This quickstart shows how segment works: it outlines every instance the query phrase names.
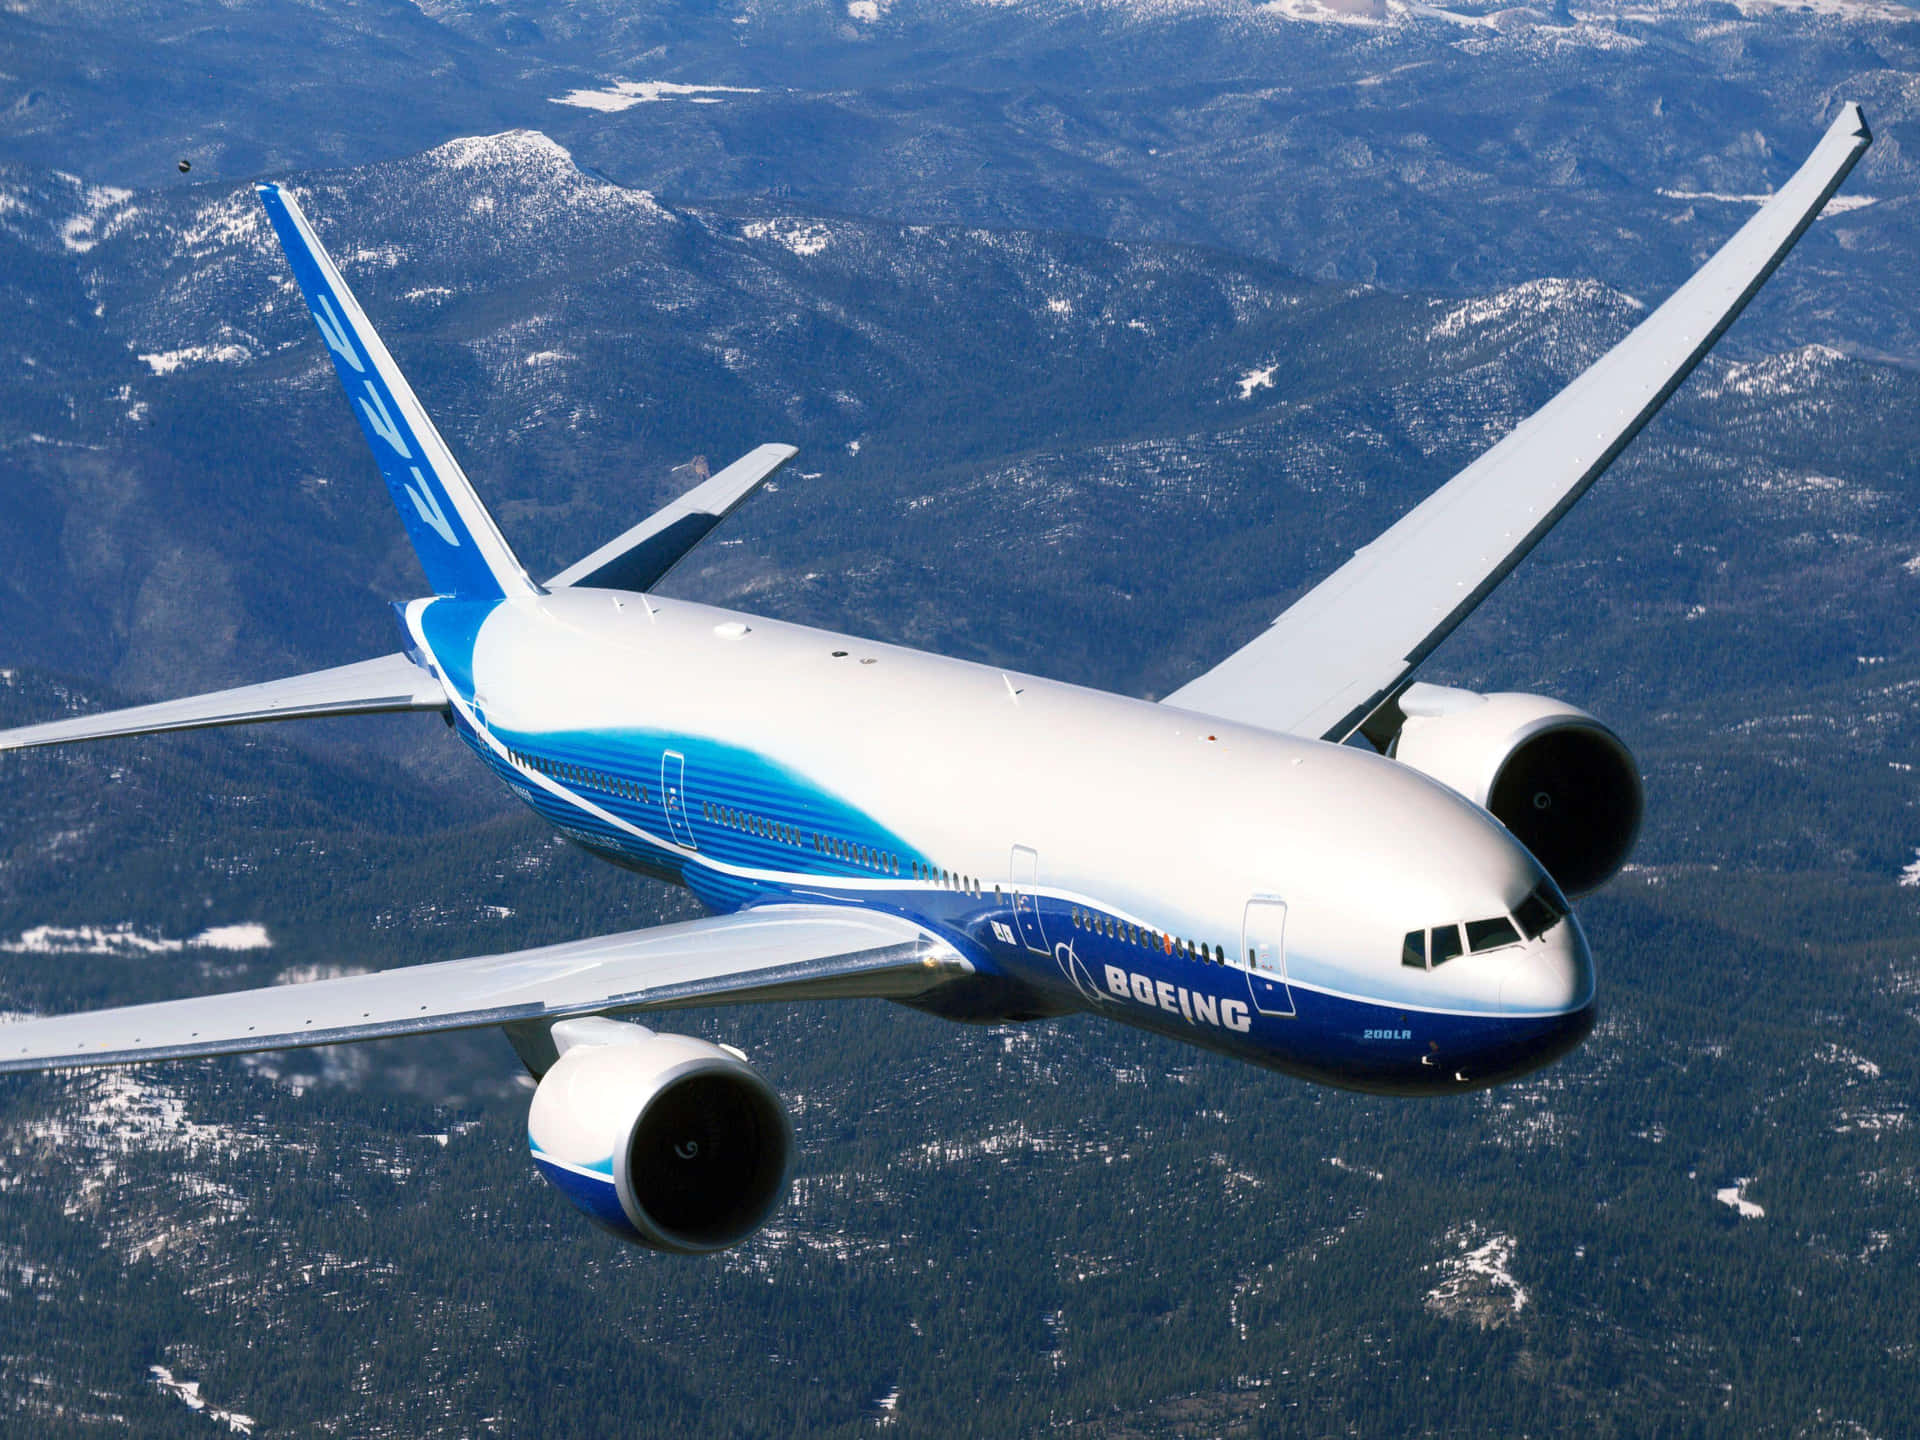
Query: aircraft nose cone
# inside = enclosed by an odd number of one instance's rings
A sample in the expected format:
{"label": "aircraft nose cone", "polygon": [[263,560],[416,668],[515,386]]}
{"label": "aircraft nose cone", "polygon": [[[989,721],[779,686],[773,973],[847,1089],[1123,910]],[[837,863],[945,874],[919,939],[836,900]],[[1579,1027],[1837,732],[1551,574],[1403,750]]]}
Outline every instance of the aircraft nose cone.
{"label": "aircraft nose cone", "polygon": [[1542,944],[1524,946],[1515,952],[1501,983],[1500,1001],[1502,1010],[1511,1014],[1559,1014],[1578,1010],[1592,1004],[1595,986],[1591,955],[1576,920],[1569,916],[1546,934]]}

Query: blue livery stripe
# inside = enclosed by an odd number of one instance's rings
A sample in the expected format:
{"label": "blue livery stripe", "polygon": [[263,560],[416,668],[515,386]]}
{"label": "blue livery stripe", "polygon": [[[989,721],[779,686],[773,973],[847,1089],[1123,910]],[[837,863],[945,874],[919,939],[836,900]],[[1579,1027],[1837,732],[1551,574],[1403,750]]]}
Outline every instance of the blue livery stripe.
{"label": "blue livery stripe", "polygon": [[620,1203],[616,1186],[609,1172],[604,1178],[583,1168],[565,1165],[534,1150],[532,1158],[543,1176],[575,1206],[600,1226],[628,1240],[638,1240],[639,1235]]}

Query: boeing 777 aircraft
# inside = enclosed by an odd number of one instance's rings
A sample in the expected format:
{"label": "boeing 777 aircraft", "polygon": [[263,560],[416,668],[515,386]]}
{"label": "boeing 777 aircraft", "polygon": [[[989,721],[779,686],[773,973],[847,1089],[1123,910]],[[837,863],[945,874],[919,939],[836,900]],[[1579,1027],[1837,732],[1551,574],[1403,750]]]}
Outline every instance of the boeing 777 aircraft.
{"label": "boeing 777 aircraft", "polygon": [[529,1140],[540,1171],[591,1218],[625,1240],[685,1254],[723,1249],[759,1228],[786,1191],[794,1136],[781,1101],[740,1052],[625,1019],[688,1005],[881,996],[959,1020],[1007,1022],[1088,1010],[1315,1082],[1391,1094],[1444,1094],[1492,1084],[1542,1066],[1581,1042],[1595,1016],[1594,964],[1567,899],[1605,883],[1626,860],[1642,817],[1641,777],[1625,745],[1595,717],[1548,697],[1467,692],[1414,682],[1414,671],[1584,493],[1721,336],[1835,192],[1872,140],[1859,107],[1849,104],[1803,166],[1694,277],[1553,400],[1282,613],[1263,634],[1157,704],[658,595],[653,587],[795,451],[764,445],[570,568],[537,583],[513,553],[290,194],[270,183],[258,189],[433,591],[397,607],[405,649],[336,670],[0,733],[0,749],[319,715],[435,711],[502,783],[557,830],[612,863],[687,887],[713,913],[704,920],[346,978],[13,1023],[0,1028],[0,1072],[127,1064],[499,1025],[535,1077]]}

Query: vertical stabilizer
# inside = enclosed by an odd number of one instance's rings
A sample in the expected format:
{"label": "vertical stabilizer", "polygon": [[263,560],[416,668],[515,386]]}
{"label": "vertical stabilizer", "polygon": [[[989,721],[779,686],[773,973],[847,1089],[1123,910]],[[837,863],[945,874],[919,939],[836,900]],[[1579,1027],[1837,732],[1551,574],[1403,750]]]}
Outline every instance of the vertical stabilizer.
{"label": "vertical stabilizer", "polygon": [[277,185],[261,184],[257,189],[398,509],[431,587],[437,594],[475,600],[497,599],[539,593],[501,534],[294,200]]}

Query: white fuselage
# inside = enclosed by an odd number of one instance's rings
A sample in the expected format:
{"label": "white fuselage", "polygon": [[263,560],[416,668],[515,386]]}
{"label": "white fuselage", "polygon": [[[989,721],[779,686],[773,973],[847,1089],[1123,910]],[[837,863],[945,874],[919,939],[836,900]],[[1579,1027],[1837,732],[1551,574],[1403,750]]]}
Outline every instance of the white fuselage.
{"label": "white fuselage", "polygon": [[1594,985],[1585,943],[1571,917],[1538,936],[1423,968],[1402,963],[1408,932],[1511,915],[1546,877],[1500,823],[1450,790],[1370,751],[1278,735],[1112,694],[683,601],[607,591],[566,590],[502,603],[415,601],[408,626],[447,684],[462,733],[540,813],[599,852],[682,881],[716,909],[826,897],[910,914],[962,947],[981,970],[978,1004],[957,996],[950,1012],[972,1018],[1088,1007],[1331,1082],[1400,1090],[1480,1084],[1564,1050],[1590,1023]]}

